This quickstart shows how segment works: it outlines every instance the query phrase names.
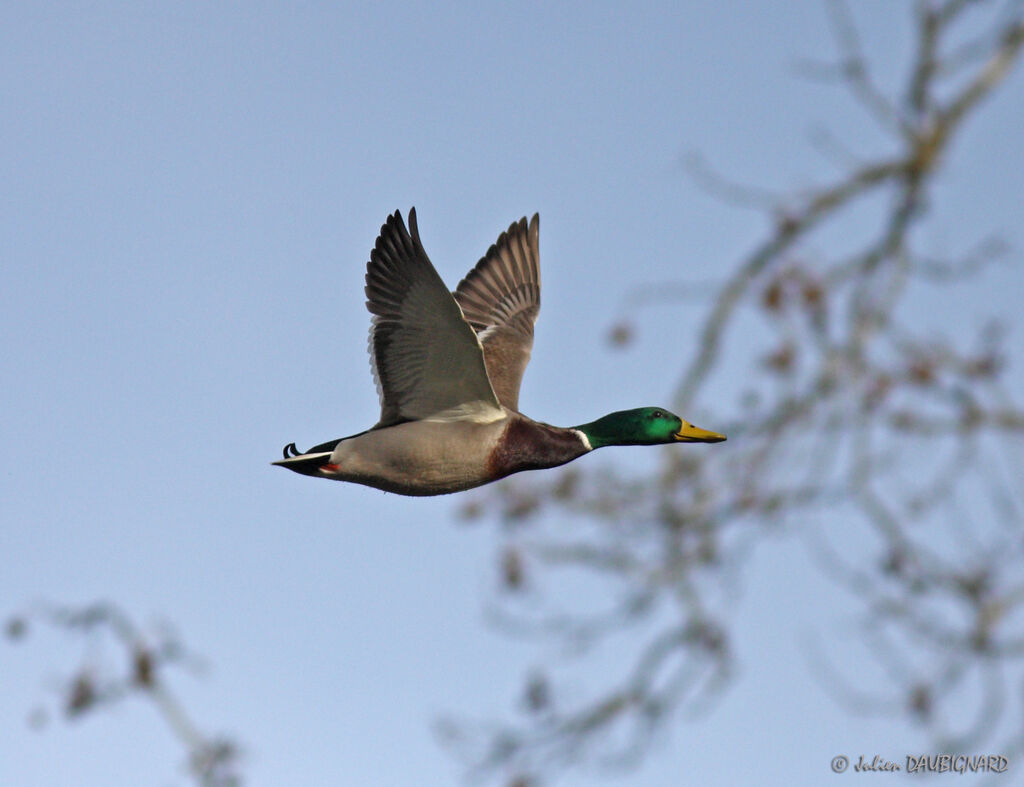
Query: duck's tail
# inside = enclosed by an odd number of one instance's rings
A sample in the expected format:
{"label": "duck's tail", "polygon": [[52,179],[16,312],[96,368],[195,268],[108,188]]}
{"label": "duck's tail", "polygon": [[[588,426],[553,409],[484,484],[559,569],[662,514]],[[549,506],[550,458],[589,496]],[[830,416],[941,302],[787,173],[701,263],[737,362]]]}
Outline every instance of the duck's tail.
{"label": "duck's tail", "polygon": [[323,476],[322,469],[329,466],[333,447],[329,450],[312,450],[307,453],[300,453],[294,443],[289,443],[283,450],[283,459],[271,463],[274,465],[281,466],[298,473],[313,476]]}

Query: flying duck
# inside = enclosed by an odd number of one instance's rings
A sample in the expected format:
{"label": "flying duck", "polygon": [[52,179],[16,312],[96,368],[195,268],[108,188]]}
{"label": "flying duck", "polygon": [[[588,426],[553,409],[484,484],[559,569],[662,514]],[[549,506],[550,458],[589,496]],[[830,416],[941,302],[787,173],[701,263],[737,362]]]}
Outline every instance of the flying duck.
{"label": "flying duck", "polygon": [[365,294],[372,317],[369,342],[371,366],[381,404],[381,420],[364,432],[323,443],[300,454],[293,442],[284,448],[284,458],[272,463],[309,476],[357,483],[404,495],[425,496],[452,493],[474,488],[518,472],[560,466],[594,450],[610,445],[653,445],[683,442],[721,442],[726,436],[696,427],[665,409],[649,407],[616,412],[585,424],[564,429],[530,419],[518,410],[519,385],[531,354],[535,322],[540,308],[539,215],[513,223],[451,293],[421,246],[414,207],[409,214],[409,230],[398,210],[384,222],[367,266]]}

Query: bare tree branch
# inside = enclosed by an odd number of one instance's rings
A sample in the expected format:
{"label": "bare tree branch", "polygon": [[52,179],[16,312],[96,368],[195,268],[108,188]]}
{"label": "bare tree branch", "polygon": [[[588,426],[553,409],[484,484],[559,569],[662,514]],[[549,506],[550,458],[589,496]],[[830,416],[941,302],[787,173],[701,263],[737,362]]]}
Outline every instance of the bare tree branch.
{"label": "bare tree branch", "polygon": [[[236,787],[242,783],[238,770],[240,753],[236,745],[226,737],[210,737],[202,733],[185,708],[170,689],[165,676],[166,668],[173,666],[196,668],[197,660],[188,653],[173,632],[164,627],[148,635],[143,633],[119,607],[107,602],[97,602],[83,607],[45,606],[34,613],[13,616],[7,626],[8,638],[14,640],[22,639],[35,622],[83,639],[94,647],[86,652],[81,665],[67,683],[64,693],[64,712],[69,719],[77,719],[133,697],[140,697],[150,701],[173,735],[186,750],[189,775],[200,787]],[[103,664],[94,657],[97,645],[101,652],[111,647],[125,659],[126,668],[122,670]]]}
{"label": "bare tree branch", "polygon": [[[901,89],[891,97],[875,82],[849,7],[840,0],[828,0],[840,63],[815,72],[837,78],[887,136],[883,151],[853,157],[837,139],[827,140],[842,173],[821,185],[790,194],[738,185],[694,157],[689,164],[697,184],[734,205],[758,208],[770,218],[770,229],[718,286],[692,359],[683,370],[673,399],[680,412],[695,413],[699,399],[741,362],[748,370],[737,413],[720,404],[700,417],[725,426],[731,440],[721,452],[664,454],[655,472],[574,469],[555,479],[513,480],[473,503],[474,516],[494,510],[507,524],[516,570],[491,609],[491,617],[504,631],[570,642],[575,659],[628,631],[632,649],[621,671],[585,699],[564,697],[545,667],[545,710],[509,724],[446,721],[442,732],[478,775],[536,779],[580,763],[633,763],[668,718],[698,710],[719,695],[734,671],[726,621],[745,559],[764,534],[789,527],[807,535],[809,557],[862,609],[856,638],[879,671],[873,684],[851,676],[822,649],[810,666],[852,710],[905,716],[939,744],[970,749],[1005,729],[1007,685],[1019,684],[1024,653],[1023,493],[1013,468],[1019,468],[1024,411],[1002,381],[1008,363],[1000,332],[986,325],[972,343],[963,325],[956,339],[927,336],[901,314],[908,290],[920,281],[958,287],[1009,254],[1000,238],[968,239],[963,253],[923,253],[915,229],[928,218],[937,175],[961,129],[1019,60],[1024,34],[1019,7],[980,0],[920,0],[913,7],[914,53]],[[587,579],[584,608],[563,606],[546,598],[540,579],[555,571]],[[694,294],[681,283],[656,295],[641,290],[628,302],[632,306]],[[873,229],[836,233],[864,205],[876,216]],[[838,533],[816,523],[818,511],[843,520]],[[764,326],[754,343],[738,338],[755,320]],[[632,328],[620,320],[612,341],[629,342]],[[1008,453],[1009,474],[993,471]]]}

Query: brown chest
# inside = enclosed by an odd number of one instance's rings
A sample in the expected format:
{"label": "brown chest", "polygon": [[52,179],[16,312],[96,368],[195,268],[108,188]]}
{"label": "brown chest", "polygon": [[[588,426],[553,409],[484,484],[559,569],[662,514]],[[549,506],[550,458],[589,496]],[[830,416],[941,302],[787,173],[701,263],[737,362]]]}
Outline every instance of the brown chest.
{"label": "brown chest", "polygon": [[569,462],[585,453],[586,449],[578,435],[570,429],[560,429],[519,417],[511,420],[490,455],[488,461],[488,471],[492,478],[500,478],[520,471],[553,467]]}

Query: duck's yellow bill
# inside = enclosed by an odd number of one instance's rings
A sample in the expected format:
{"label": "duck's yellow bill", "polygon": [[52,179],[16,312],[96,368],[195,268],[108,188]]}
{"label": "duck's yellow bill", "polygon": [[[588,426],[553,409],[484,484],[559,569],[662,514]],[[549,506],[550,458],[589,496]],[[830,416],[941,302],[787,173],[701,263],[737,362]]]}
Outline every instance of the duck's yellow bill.
{"label": "duck's yellow bill", "polygon": [[674,440],[682,442],[694,442],[715,443],[724,441],[728,438],[724,435],[697,427],[684,421],[680,430],[674,434]]}

